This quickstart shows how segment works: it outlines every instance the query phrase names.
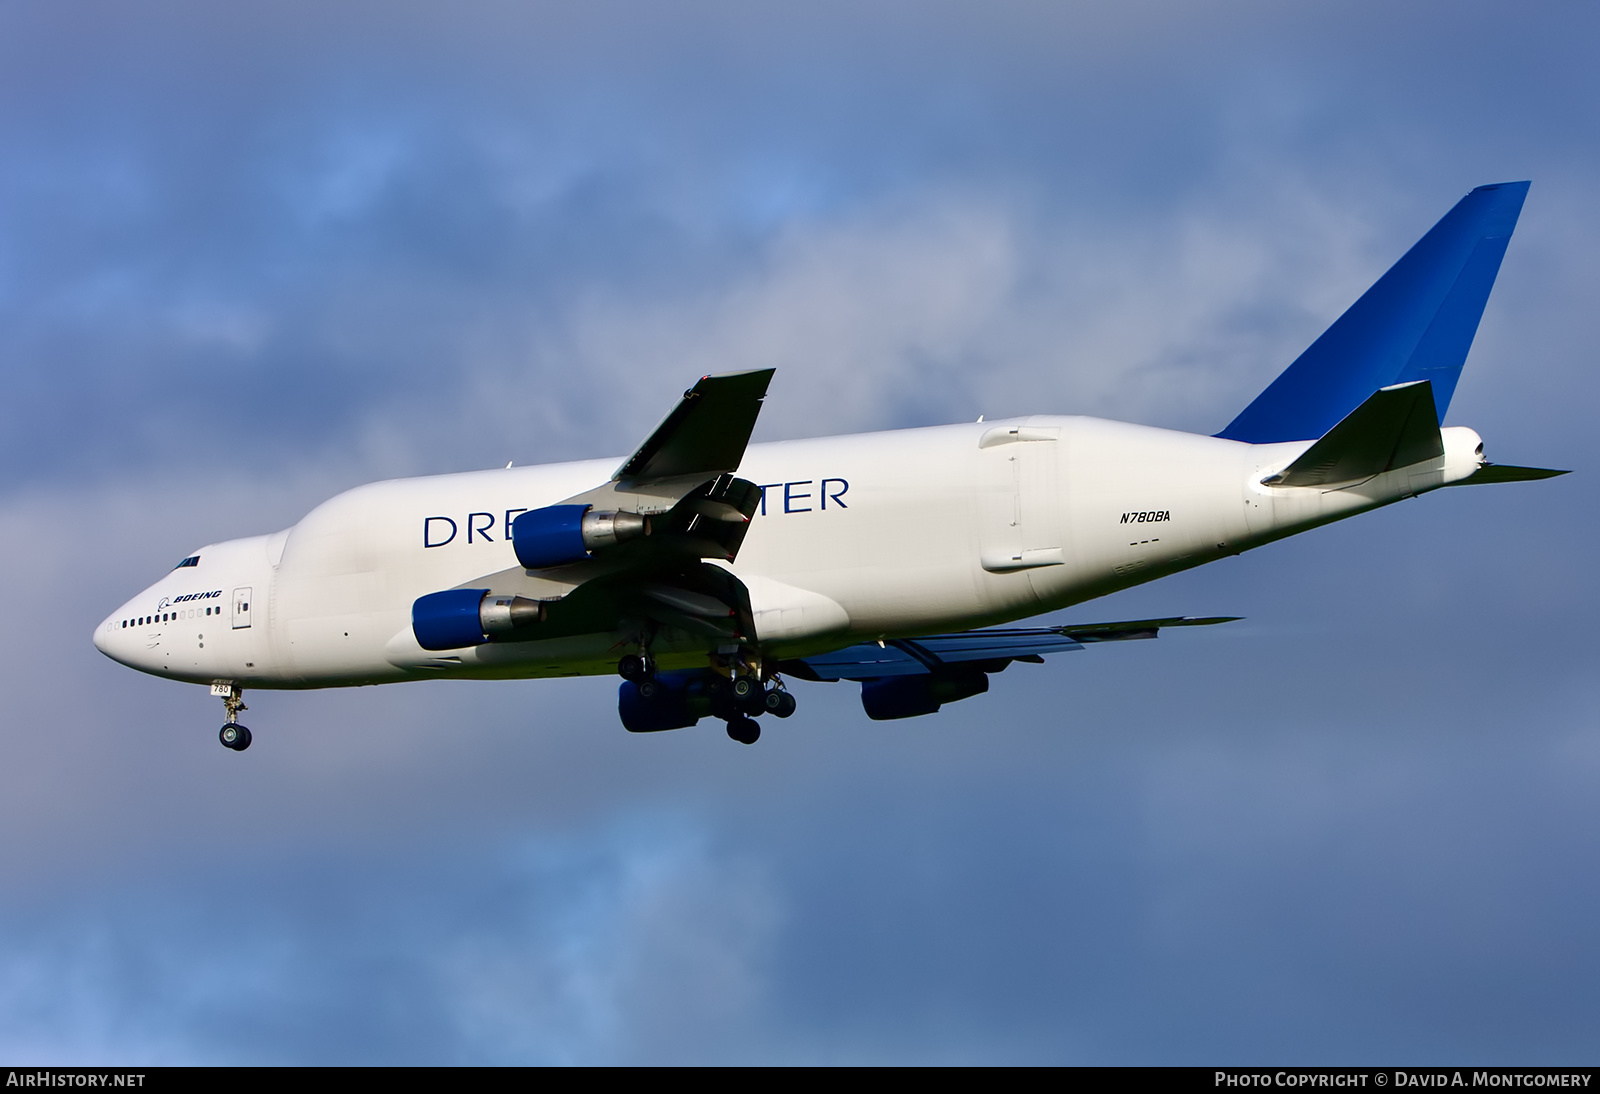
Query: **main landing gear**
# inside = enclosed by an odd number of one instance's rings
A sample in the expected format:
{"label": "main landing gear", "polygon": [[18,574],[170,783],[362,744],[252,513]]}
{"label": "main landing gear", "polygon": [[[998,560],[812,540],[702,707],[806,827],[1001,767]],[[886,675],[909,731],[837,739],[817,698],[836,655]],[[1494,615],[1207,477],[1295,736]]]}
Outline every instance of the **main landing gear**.
{"label": "main landing gear", "polygon": [[617,673],[632,684],[631,694],[625,689],[620,709],[625,727],[636,732],[689,727],[708,714],[725,721],[729,738],[742,744],[754,744],[762,733],[755,717],[766,714],[785,719],[795,713],[796,701],[776,678],[764,679],[758,662],[750,665],[742,660],[714,660],[714,667],[700,670],[675,670],[658,674],[647,651],[621,657]]}
{"label": "main landing gear", "polygon": [[223,698],[227,719],[219,732],[219,740],[223,746],[235,751],[243,751],[250,746],[252,739],[250,730],[237,722],[239,713],[248,709],[242,700],[242,689],[231,684],[212,684],[212,694]]}
{"label": "main landing gear", "polygon": [[728,684],[734,710],[731,714],[724,711],[719,715],[727,718],[727,733],[730,739],[746,745],[753,744],[759,739],[761,730],[753,715],[770,714],[779,718],[787,718],[795,712],[796,702],[792,695],[775,680],[764,686],[755,675],[737,675]]}

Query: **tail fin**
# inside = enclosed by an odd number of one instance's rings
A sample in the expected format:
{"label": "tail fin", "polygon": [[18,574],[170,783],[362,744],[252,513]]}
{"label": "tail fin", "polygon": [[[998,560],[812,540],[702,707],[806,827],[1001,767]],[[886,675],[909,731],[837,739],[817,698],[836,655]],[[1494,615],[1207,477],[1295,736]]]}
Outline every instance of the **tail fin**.
{"label": "tail fin", "polygon": [[1259,444],[1322,437],[1381,387],[1430,379],[1439,421],[1443,419],[1529,187],[1526,181],[1478,187],[1465,197],[1216,437]]}

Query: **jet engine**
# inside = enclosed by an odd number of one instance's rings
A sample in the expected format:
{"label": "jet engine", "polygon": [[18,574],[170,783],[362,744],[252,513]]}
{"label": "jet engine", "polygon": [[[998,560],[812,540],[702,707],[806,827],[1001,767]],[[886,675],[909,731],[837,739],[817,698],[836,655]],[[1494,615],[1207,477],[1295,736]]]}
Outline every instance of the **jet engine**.
{"label": "jet engine", "polygon": [[936,713],[944,703],[953,702],[989,691],[988,673],[976,667],[950,666],[925,674],[868,679],[862,682],[861,702],[868,717],[874,720],[890,720]]}
{"label": "jet engine", "polygon": [[711,712],[713,683],[710,674],[697,671],[662,672],[654,678],[641,681],[625,680],[619,688],[619,716],[625,728],[631,732],[652,732],[691,727]]}
{"label": "jet engine", "polygon": [[487,589],[455,589],[425,595],[414,601],[412,611],[413,631],[420,647],[431,650],[455,649],[482,644],[492,638],[541,621],[544,617],[545,608],[540,602],[517,596],[491,595]]}
{"label": "jet engine", "polygon": [[591,505],[563,504],[532,510],[518,516],[512,523],[512,540],[517,559],[527,569],[542,569],[577,563],[591,558],[594,552],[650,534],[650,519],[631,512],[595,511]]}

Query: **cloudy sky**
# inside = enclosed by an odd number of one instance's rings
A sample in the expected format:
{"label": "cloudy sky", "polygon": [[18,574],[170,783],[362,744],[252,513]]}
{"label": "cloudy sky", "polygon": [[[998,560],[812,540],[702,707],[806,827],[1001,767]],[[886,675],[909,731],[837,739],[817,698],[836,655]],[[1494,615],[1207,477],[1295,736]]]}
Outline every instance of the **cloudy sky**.
{"label": "cloudy sky", "polygon": [[[1593,460],[1600,253],[1600,9],[1575,3],[812,3],[20,3],[0,7],[0,574],[9,625],[0,638],[0,1056],[19,1063],[1084,1063],[1591,1062],[1600,1012],[1600,742]],[[1534,185],[1449,416],[1482,432],[1493,460],[1578,469],[1558,482],[1446,491],[1064,613],[1075,620],[1238,613],[1246,623],[1013,667],[991,692],[924,720],[869,724],[850,685],[800,687],[801,713],[743,749],[718,726],[635,738],[616,724],[614,680],[414,684],[371,690],[248,695],[256,746],[241,756],[216,745],[221,706],[202,689],[133,674],[92,649],[93,624],[200,543],[283,528],[331,493],[376,478],[625,453],[702,372],[777,367],[758,440],[1036,413],[1085,413],[1214,433],[1458,198],[1476,184],[1528,178]]]}

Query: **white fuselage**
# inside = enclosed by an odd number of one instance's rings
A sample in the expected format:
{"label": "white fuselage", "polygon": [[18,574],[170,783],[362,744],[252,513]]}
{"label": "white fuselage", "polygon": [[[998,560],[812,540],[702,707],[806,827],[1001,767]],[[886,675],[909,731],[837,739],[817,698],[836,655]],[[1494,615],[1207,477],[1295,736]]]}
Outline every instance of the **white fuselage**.
{"label": "white fuselage", "polygon": [[[871,639],[960,630],[1024,618],[1090,599],[1466,478],[1481,464],[1481,445],[1471,429],[1445,428],[1443,457],[1338,487],[1271,487],[1260,481],[1304,452],[1310,441],[1261,446],[1091,418],[1036,416],[1011,420],[751,445],[737,474],[764,487],[764,499],[731,570],[749,589],[759,643],[768,656],[790,657]],[[442,676],[527,677],[611,673],[630,638],[619,633],[489,644],[441,653],[420,649],[411,630],[411,606],[418,597],[516,568],[509,523],[522,511],[557,503],[607,480],[619,461],[602,460],[378,482],[349,491],[322,504],[285,532],[202,546],[197,564],[176,569],[118,609],[96,629],[95,643],[106,655],[142,671],[187,681],[273,688],[343,686]],[[668,631],[654,648],[664,667],[705,664],[705,640]]]}

